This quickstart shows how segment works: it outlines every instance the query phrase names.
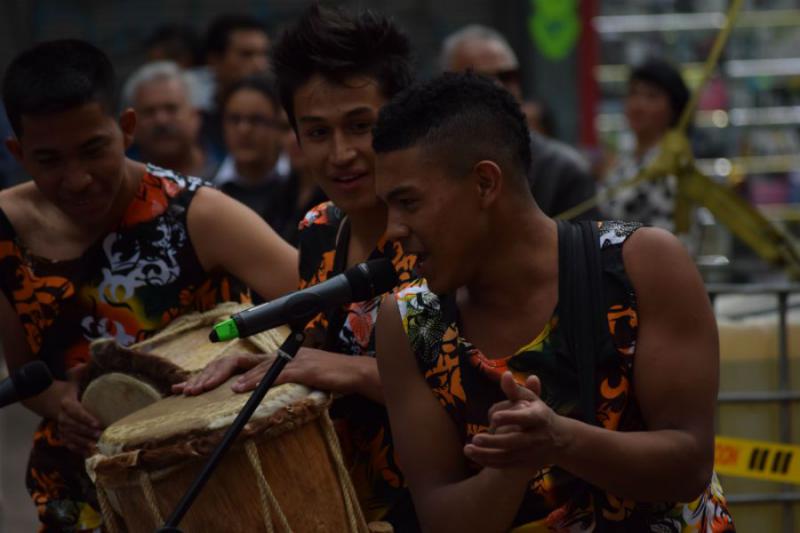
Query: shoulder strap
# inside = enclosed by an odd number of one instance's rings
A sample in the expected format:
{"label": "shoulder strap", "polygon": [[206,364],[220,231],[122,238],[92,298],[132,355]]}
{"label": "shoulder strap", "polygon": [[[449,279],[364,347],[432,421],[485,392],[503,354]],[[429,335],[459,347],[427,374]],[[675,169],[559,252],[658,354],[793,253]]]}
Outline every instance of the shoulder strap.
{"label": "shoulder strap", "polygon": [[[342,273],[346,270],[348,252],[350,237],[350,225],[348,217],[344,217],[340,223],[337,233],[335,247],[335,251],[333,269],[331,277]],[[346,319],[347,314],[342,307],[338,307],[328,315],[328,326],[325,335],[325,340],[322,349],[329,351],[335,350],[336,341]]]}
{"label": "shoulder strap", "polygon": [[559,273],[559,307],[560,323],[568,349],[575,359],[579,383],[579,404],[581,416],[585,422],[597,425],[595,406],[595,366],[602,348],[605,308],[605,300],[602,279],[602,265],[599,247],[599,238],[596,224],[590,221],[572,222],[558,220]]}

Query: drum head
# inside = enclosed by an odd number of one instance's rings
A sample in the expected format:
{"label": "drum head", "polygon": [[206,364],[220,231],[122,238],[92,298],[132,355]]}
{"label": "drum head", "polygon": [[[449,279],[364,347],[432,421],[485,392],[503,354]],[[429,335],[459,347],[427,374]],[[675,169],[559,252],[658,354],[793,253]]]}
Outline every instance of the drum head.
{"label": "drum head", "polygon": [[[109,426],[103,433],[98,443],[98,448],[101,453],[108,456],[128,451],[174,448],[177,453],[204,454],[202,450],[220,440],[248,399],[251,394],[237,394],[230,389],[235,377],[215,389],[199,396],[173,396],[156,402],[139,410]],[[282,426],[304,423],[317,416],[328,406],[328,395],[297,384],[284,384],[270,390],[255,412],[242,435],[249,435]]]}
{"label": "drum head", "polygon": [[81,403],[92,414],[106,427],[136,411],[160,400],[162,396],[156,388],[147,383],[125,374],[113,372],[100,376],[89,384],[82,396]]}

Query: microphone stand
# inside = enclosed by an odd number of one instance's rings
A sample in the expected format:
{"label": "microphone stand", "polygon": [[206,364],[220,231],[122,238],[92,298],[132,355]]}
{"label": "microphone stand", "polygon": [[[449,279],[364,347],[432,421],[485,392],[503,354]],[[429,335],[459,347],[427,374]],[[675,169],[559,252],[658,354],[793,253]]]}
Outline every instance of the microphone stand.
{"label": "microphone stand", "polygon": [[277,357],[248,400],[207,461],[203,469],[194,481],[165,523],[163,527],[157,529],[155,533],[183,533],[177,526],[190,508],[196,498],[217,467],[226,452],[241,432],[287,363],[293,359],[305,340],[304,325],[292,324],[291,333],[277,351]]}

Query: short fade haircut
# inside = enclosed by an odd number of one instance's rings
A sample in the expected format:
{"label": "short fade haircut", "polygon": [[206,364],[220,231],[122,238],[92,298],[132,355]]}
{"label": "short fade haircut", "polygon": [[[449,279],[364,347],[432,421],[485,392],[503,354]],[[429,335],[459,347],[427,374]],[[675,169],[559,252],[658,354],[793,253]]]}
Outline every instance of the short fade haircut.
{"label": "short fade haircut", "polygon": [[484,41],[497,42],[508,54],[512,58],[514,63],[518,64],[517,56],[510,44],[504,35],[495,29],[484,25],[476,24],[470,24],[452,33],[445,38],[442,45],[439,60],[441,71],[447,71],[457,48],[465,42],[474,40],[479,41]]}
{"label": "short fade haircut", "polygon": [[377,154],[421,146],[426,154],[436,161],[441,161],[453,176],[465,176],[478,161],[491,160],[497,163],[505,173],[512,173],[517,186],[528,187],[527,175],[531,162],[530,140],[525,118],[515,98],[488,78],[467,71],[467,73],[446,73],[427,82],[414,86],[395,97],[392,101],[381,109],[373,135],[373,148]]}
{"label": "short fade haircut", "polygon": [[257,92],[267,99],[278,114],[280,109],[280,103],[274,78],[266,74],[257,74],[245,78],[236,82],[232,85],[222,94],[220,109],[224,114],[229,101],[233,95],[242,90],[252,90]]}
{"label": "short fade haircut", "polygon": [[283,32],[273,49],[273,68],[278,81],[279,95],[291,125],[296,131],[296,122],[293,106],[293,100],[296,90],[317,73],[332,82],[343,84],[347,78],[356,75],[368,76],[376,80],[383,95],[388,99],[409,86],[413,80],[409,39],[390,19],[370,11],[364,11],[356,15],[350,15],[339,9],[324,8],[315,3],[309,8],[295,25]]}
{"label": "short fade haircut", "polygon": [[114,96],[115,76],[113,67],[108,57],[100,49],[85,41],[69,39],[40,43],[18,55],[7,68],[2,81],[2,98],[12,127],[18,138],[22,136],[22,115],[42,116],[61,112],[94,102],[101,104],[108,113],[114,109]]}
{"label": "short fade haircut", "polygon": [[156,61],[144,65],[140,67],[130,75],[123,88],[122,93],[122,102],[124,106],[133,106],[137,91],[142,85],[159,80],[178,80],[185,87],[187,98],[192,101],[192,80],[188,72],[181,68],[178,64],[171,61]]}
{"label": "short fade haircut", "polygon": [[242,14],[224,14],[213,19],[207,31],[205,47],[206,55],[220,55],[225,53],[230,45],[231,35],[237,31],[258,31],[268,35],[267,29],[264,23],[257,19],[251,16]]}

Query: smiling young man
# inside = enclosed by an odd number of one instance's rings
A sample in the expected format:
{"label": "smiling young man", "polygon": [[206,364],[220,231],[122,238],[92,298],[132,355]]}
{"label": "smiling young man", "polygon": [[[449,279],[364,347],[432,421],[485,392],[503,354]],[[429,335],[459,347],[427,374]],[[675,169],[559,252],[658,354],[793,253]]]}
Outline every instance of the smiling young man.
{"label": "smiling young man", "polygon": [[[386,207],[375,195],[372,131],[382,105],[412,81],[408,40],[388,19],[368,12],[353,16],[314,5],[274,46],[273,63],[282,102],[301,145],[308,169],[330,201],[311,210],[300,224],[300,288],[319,283],[357,263],[382,256],[392,260],[403,284],[413,279],[414,258],[406,254],[398,243],[386,239]],[[278,382],[295,382],[340,394],[331,411],[362,507],[368,520],[386,520],[399,532],[418,529],[402,475],[395,458],[375,357],[374,325],[380,299],[361,301],[314,318],[307,327],[309,343],[285,369]],[[236,368],[247,368],[260,361],[252,357],[230,357],[179,389],[193,395],[223,382]],[[242,392],[255,387],[271,361],[266,361],[240,378],[233,388]]]}
{"label": "smiling young man", "polygon": [[91,340],[111,336],[124,346],[146,338],[183,313],[208,309],[220,301],[248,299],[240,280],[270,300],[297,286],[297,253],[249,209],[195,179],[128,159],[124,153],[132,142],[137,115],[130,108],[117,117],[113,115],[114,70],[106,55],[83,41],[64,40],[39,44],[15,58],[4,73],[2,95],[15,135],[6,144],[33,181],[0,192],[0,338],[10,371],[33,359],[45,360],[56,379],[45,392],[23,403],[44,418],[35,435],[26,483],[39,513],[43,531],[89,531],[102,527],[96,497],[84,466],[84,457],[90,453],[102,427],[78,402],[76,385],[67,379],[67,371],[88,360]]}
{"label": "smiling young man", "polygon": [[[431,531],[627,531],[733,531],[732,522],[713,471],[713,413],[717,390],[718,350],[714,319],[701,279],[681,243],[664,231],[618,222],[556,223],[541,212],[527,187],[526,174],[531,158],[525,119],[513,97],[488,79],[470,74],[449,74],[404,92],[383,108],[374,133],[377,193],[388,205],[388,236],[418,255],[419,273],[425,277],[384,301],[377,324],[377,357],[394,439],[423,529]],[[596,281],[592,292],[580,287]]]}

